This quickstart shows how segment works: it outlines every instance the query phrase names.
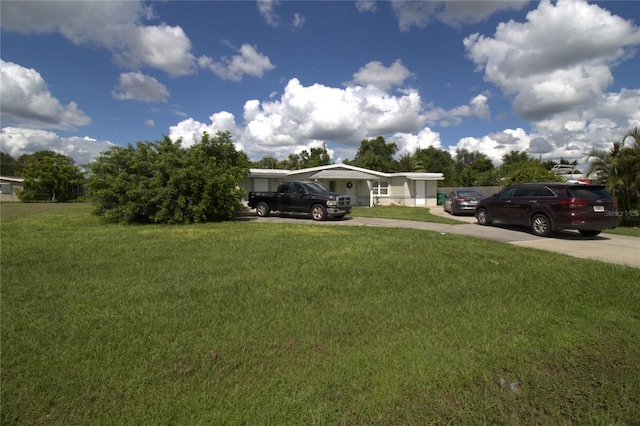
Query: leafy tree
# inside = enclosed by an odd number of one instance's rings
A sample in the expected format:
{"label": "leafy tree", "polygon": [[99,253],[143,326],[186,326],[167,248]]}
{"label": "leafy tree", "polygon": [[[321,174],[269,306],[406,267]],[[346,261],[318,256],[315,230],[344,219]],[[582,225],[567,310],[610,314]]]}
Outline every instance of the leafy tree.
{"label": "leafy tree", "polygon": [[95,207],[94,213],[109,222],[179,224],[186,223],[231,220],[240,212],[243,193],[239,186],[240,181],[248,174],[249,162],[245,154],[237,151],[228,132],[218,132],[214,138],[204,133],[200,141],[189,148],[182,148],[180,139],[174,142],[167,135],[160,142],[138,142],[135,147],[130,144],[126,147],[113,147],[96,158],[89,166],[90,173],[88,185]]}
{"label": "leafy tree", "polygon": [[[640,130],[636,127],[628,132],[621,141],[614,142],[609,150],[592,150],[586,154],[589,165],[586,175],[596,174],[596,180],[605,184],[609,192],[617,198],[620,210],[626,213],[621,216],[622,224],[634,224],[640,221],[639,217],[630,215],[631,210],[636,212],[639,208],[640,190],[638,182],[640,181]],[[626,146],[627,139],[631,139],[631,146]]]}
{"label": "leafy tree", "polygon": [[506,154],[502,157],[503,163],[505,165],[518,163],[521,162],[525,162],[531,160],[531,158],[526,152],[522,152],[515,150],[513,150]]}
{"label": "leafy tree", "polygon": [[20,201],[47,201],[62,202],[75,200],[78,194],[77,187],[83,183],[85,177],[72,158],[52,151],[40,151],[33,154],[24,154],[18,160],[23,165],[22,176],[24,177],[23,190],[18,193]]}
{"label": "leafy tree", "polygon": [[445,178],[442,185],[445,186],[453,186],[457,185],[457,178],[454,165],[455,163],[450,152],[430,146],[424,149],[418,149],[414,155],[420,162],[427,172],[436,173],[443,173]]}
{"label": "leafy tree", "polygon": [[15,176],[16,166],[16,160],[9,154],[0,151],[0,174],[6,176]]}
{"label": "leafy tree", "polygon": [[[551,160],[546,161],[542,163],[544,167],[548,170],[552,170],[554,166],[561,165],[573,166],[577,166],[578,162],[575,160],[571,162],[561,157],[559,161]],[[582,173],[578,169],[574,167],[574,170],[573,168],[574,173]]]}
{"label": "leafy tree", "polygon": [[484,172],[493,169],[494,166],[489,157],[485,154],[478,151],[469,151],[463,148],[458,148],[456,151],[455,165],[459,172],[466,167],[471,167],[480,172]]}
{"label": "leafy tree", "polygon": [[552,173],[546,168],[544,164],[537,160],[530,159],[526,161],[519,161],[512,163],[504,164],[500,167],[499,174],[502,178],[502,182],[507,185],[530,182],[557,182],[562,181],[562,178]]}
{"label": "leafy tree", "polygon": [[331,160],[326,148],[311,148],[310,151],[304,150],[299,154],[290,154],[286,159],[279,161],[273,157],[267,156],[256,162],[251,162],[251,167],[266,169],[287,169],[292,170],[304,168],[308,168],[331,164]]}
{"label": "leafy tree", "polygon": [[463,148],[456,150],[455,168],[457,175],[458,185],[465,186],[492,185],[496,184],[496,177],[493,164],[489,157],[485,154],[477,151],[469,151]]}
{"label": "leafy tree", "polygon": [[394,158],[398,148],[394,142],[387,143],[384,137],[380,136],[375,139],[369,140],[362,140],[360,147],[353,161],[345,161],[345,163],[355,166],[383,172],[387,172],[393,170]]}
{"label": "leafy tree", "polygon": [[394,171],[399,172],[424,172],[425,170],[420,161],[415,155],[405,154],[395,161],[394,166]]}
{"label": "leafy tree", "polygon": [[275,158],[270,156],[266,156],[256,162],[251,162],[251,167],[255,168],[264,169],[274,169],[278,168],[278,160]]}
{"label": "leafy tree", "polygon": [[283,160],[278,163],[278,169],[297,170],[303,168],[300,156],[297,154],[289,154],[288,158]]}
{"label": "leafy tree", "polygon": [[308,168],[321,166],[325,165],[329,165],[331,162],[330,157],[328,153],[324,147],[322,148],[311,148],[311,152],[304,150],[299,154],[300,162],[303,168]]}

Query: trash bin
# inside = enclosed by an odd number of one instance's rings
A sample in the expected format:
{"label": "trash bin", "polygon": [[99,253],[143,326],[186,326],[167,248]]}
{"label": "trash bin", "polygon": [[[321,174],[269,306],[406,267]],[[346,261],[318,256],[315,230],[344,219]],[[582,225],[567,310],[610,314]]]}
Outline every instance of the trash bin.
{"label": "trash bin", "polygon": [[444,205],[447,197],[446,193],[439,192],[437,195],[437,205]]}

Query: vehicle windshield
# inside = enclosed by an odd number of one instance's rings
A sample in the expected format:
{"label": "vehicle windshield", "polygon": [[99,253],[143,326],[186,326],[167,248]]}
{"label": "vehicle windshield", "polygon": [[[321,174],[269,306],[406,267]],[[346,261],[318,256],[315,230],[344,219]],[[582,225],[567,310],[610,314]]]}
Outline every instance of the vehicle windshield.
{"label": "vehicle windshield", "polygon": [[316,182],[309,182],[304,184],[305,187],[309,193],[327,192],[327,189],[325,188],[320,184]]}

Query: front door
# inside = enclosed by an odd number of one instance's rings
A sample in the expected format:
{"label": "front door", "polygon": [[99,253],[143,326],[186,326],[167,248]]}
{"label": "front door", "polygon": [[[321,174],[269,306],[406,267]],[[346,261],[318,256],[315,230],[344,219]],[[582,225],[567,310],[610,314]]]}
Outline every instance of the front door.
{"label": "front door", "polygon": [[417,180],[419,181],[415,181],[415,206],[418,207],[424,207],[426,204],[426,182],[421,180]]}
{"label": "front door", "polygon": [[492,203],[490,215],[493,220],[510,222],[513,215],[514,204],[513,204],[518,186],[511,186],[499,193],[496,198]]}
{"label": "front door", "polygon": [[297,211],[306,212],[310,210],[311,206],[311,196],[306,190],[302,184],[298,183],[294,183],[292,186],[291,191],[289,195],[289,200],[288,211]]}
{"label": "front door", "polygon": [[347,181],[346,186],[346,195],[350,196],[350,201],[351,205],[356,206],[358,205],[357,196],[357,181]]}

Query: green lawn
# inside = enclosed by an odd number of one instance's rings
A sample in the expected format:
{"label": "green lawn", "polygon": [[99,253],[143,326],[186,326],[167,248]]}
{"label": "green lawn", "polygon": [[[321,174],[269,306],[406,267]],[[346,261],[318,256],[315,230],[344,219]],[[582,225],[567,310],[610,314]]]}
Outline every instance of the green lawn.
{"label": "green lawn", "polygon": [[368,217],[389,219],[406,220],[451,224],[462,224],[467,223],[450,217],[431,214],[428,208],[418,208],[402,206],[385,206],[381,207],[354,207],[352,210],[352,216],[357,217]]}
{"label": "green lawn", "polygon": [[1,204],[1,254],[2,424],[225,424],[386,424],[636,424],[640,410],[640,288],[638,269],[554,254],[468,237],[404,229],[333,226],[315,226],[303,220],[280,223],[245,221],[174,227],[105,225],[90,215],[89,205],[27,205]]}
{"label": "green lawn", "polygon": [[[391,219],[420,221],[450,224],[462,224],[467,222],[460,221],[450,217],[448,213],[443,216],[431,214],[429,209],[418,208],[399,206],[370,207],[354,207],[352,215],[355,217],[367,217]],[[640,237],[640,228],[636,227],[619,227],[612,230],[604,230],[603,232],[621,235]]]}

